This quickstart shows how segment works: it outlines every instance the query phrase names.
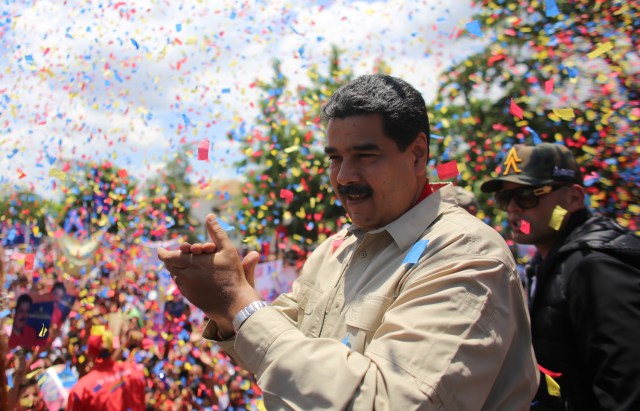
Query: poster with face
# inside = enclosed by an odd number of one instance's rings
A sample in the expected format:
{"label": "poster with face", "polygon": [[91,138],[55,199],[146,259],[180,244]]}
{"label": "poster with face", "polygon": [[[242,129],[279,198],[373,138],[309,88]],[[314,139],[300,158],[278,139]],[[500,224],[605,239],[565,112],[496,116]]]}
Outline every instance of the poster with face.
{"label": "poster with face", "polygon": [[17,298],[14,314],[14,319],[12,331],[9,341],[9,348],[20,346],[26,349],[30,349],[37,346],[46,346],[49,336],[49,330],[54,309],[54,302],[50,295],[38,295],[22,294]]}
{"label": "poster with face", "polygon": [[49,297],[54,301],[54,310],[52,318],[52,324],[61,325],[69,315],[72,309],[72,307],[77,297],[77,293],[73,292],[72,290],[68,290],[62,282],[56,282],[53,286]]}

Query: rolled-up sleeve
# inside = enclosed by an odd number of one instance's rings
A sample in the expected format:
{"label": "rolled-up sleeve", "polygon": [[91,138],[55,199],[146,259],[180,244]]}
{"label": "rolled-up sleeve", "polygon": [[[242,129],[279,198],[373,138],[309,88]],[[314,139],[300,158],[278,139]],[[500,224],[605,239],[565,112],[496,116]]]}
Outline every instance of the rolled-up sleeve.
{"label": "rolled-up sleeve", "polygon": [[537,374],[531,350],[530,335],[518,329],[528,325],[517,278],[502,262],[490,259],[462,259],[449,261],[446,265],[413,273],[385,314],[370,343],[362,354],[354,351],[335,338],[309,338],[299,331],[290,317],[289,304],[262,309],[248,319],[227,351],[257,376],[268,409],[332,409],[383,410],[436,409],[459,410],[484,409],[528,409],[528,403],[537,388]]}

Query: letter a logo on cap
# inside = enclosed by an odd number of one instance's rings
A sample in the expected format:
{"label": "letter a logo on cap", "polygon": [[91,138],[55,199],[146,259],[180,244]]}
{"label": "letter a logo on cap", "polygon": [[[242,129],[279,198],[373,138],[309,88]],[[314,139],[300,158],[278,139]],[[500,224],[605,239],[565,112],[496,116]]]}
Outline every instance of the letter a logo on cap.
{"label": "letter a logo on cap", "polygon": [[508,153],[506,161],[504,162],[505,170],[502,175],[506,175],[508,174],[510,169],[512,168],[514,173],[519,173],[522,171],[517,167],[517,163],[522,161],[518,156],[515,147],[512,147]]}

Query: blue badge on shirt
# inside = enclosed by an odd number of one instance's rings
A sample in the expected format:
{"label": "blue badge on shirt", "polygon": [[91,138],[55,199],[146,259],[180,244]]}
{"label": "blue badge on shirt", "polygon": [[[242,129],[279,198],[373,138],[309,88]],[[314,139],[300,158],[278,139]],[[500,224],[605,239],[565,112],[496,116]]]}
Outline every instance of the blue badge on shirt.
{"label": "blue badge on shirt", "polygon": [[410,265],[416,264],[426,248],[429,242],[428,238],[415,243],[409,252],[405,257],[401,265],[408,264],[412,264]]}

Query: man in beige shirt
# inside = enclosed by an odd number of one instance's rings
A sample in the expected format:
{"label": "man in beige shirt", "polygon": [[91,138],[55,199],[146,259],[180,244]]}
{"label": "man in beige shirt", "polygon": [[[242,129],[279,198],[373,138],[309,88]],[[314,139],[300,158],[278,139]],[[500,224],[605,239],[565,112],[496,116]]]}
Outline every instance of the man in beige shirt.
{"label": "man in beige shirt", "polygon": [[208,216],[207,227],[212,243],[182,245],[180,251],[159,250],[159,255],[184,295],[211,319],[203,337],[213,339],[243,367],[256,374],[268,409],[440,410],[527,410],[538,385],[538,372],[531,345],[528,316],[515,263],[507,246],[496,232],[458,206],[452,184],[429,184],[427,177],[429,126],[425,103],[420,93],[404,81],[383,74],[359,77],[337,91],[322,110],[327,126],[326,152],[330,160],[330,179],[333,188],[354,224],[323,242],[310,256],[292,290],[267,307],[250,283],[258,255],[254,251],[242,260],[213,215]]}

